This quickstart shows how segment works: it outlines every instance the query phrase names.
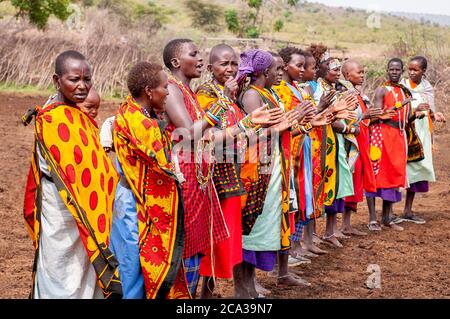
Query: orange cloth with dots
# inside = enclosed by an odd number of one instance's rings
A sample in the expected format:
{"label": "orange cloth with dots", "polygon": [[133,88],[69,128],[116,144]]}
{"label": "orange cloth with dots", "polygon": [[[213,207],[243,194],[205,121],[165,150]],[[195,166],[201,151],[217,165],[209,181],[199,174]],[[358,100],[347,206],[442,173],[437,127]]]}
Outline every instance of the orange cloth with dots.
{"label": "orange cloth with dots", "polygon": [[183,225],[184,213],[181,197],[181,190],[175,174],[175,169],[171,159],[172,142],[168,133],[157,119],[148,117],[143,112],[141,106],[129,95],[126,100],[119,108],[116,115],[114,134],[114,145],[117,156],[127,181],[136,199],[136,208],[138,220],[138,234],[140,249],[140,261],[147,299],[163,298],[174,299],[185,299],[190,298],[185,276],[182,260],[184,237],[184,229]]}
{"label": "orange cloth with dots", "polygon": [[43,176],[39,166],[37,151],[38,147],[45,160],[54,183],[63,202],[76,221],[80,236],[90,260],[97,274],[98,282],[106,298],[111,297],[120,297],[122,293],[118,272],[118,265],[116,260],[108,247],[115,190],[118,180],[118,174],[99,142],[99,132],[95,121],[85,114],[77,107],[65,105],[61,103],[52,103],[38,113],[35,124],[35,142],[33,150],[32,162],[28,178],[25,197],[24,216],[37,253],[39,249],[39,239],[41,211],[41,180]]}

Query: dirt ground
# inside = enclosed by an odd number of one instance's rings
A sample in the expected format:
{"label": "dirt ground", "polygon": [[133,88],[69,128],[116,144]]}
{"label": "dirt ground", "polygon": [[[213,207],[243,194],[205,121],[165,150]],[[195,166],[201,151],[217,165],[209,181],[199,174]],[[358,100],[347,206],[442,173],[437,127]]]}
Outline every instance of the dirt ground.
{"label": "dirt ground", "polygon": [[[335,249],[323,246],[330,254],[314,258],[312,264],[299,266],[293,269],[311,283],[312,287],[291,289],[276,287],[276,280],[263,273],[258,273],[258,278],[264,286],[272,291],[270,297],[278,298],[450,298],[450,209],[448,203],[450,199],[450,162],[448,157],[450,132],[448,126],[438,128],[436,132],[434,162],[438,181],[432,185],[428,194],[418,196],[414,209],[428,221],[425,225],[402,224],[406,229],[402,232],[387,230],[362,238],[353,238],[343,241],[344,247]],[[0,298],[26,298],[30,291],[33,248],[22,218],[23,197],[26,175],[29,168],[33,135],[33,126],[24,127],[20,121],[20,116],[31,106],[45,102],[45,97],[41,97],[0,93],[0,117],[3,123],[0,127],[1,142],[0,147],[0,175],[2,179],[0,186]],[[366,285],[367,278],[371,274],[366,271],[371,263],[378,265],[381,271],[381,289],[368,289]],[[356,227],[362,230],[366,229],[367,209],[363,203],[359,212],[353,219]],[[230,297],[232,293],[232,285],[230,281],[219,280],[217,292],[223,297]],[[112,103],[104,103],[98,119],[99,123],[112,114],[116,106]],[[395,206],[394,211],[400,215],[403,203]],[[323,230],[323,218],[318,224]]]}

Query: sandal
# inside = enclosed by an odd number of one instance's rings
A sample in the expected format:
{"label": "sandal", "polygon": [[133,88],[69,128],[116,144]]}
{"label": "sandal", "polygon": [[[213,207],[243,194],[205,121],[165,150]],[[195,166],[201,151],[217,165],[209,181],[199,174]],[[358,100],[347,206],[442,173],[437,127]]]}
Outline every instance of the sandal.
{"label": "sandal", "polygon": [[418,224],[425,224],[426,222],[425,220],[417,216],[417,215],[412,214],[407,216],[405,215],[402,216],[402,220],[408,222],[412,222]]}
{"label": "sandal", "polygon": [[371,221],[367,226],[370,231],[381,231],[382,229],[380,225],[377,221]]}

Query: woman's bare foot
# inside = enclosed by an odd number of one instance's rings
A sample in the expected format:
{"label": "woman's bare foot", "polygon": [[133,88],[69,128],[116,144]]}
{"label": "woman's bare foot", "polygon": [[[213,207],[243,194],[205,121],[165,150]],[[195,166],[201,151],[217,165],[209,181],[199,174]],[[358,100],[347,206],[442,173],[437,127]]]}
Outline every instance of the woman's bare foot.
{"label": "woman's bare foot", "polygon": [[338,241],[338,240],[334,234],[329,236],[324,236],[323,239],[325,242],[333,245],[340,248],[344,246]]}
{"label": "woman's bare foot", "polygon": [[318,245],[323,244],[323,242],[318,235],[314,233],[312,239],[314,245]]}
{"label": "woman's bare foot", "polygon": [[383,224],[384,227],[387,227],[393,229],[393,230],[402,231],[404,230],[404,228],[396,224],[391,222],[392,223],[385,225],[387,224]]}
{"label": "woman's bare foot", "polygon": [[298,255],[299,256],[310,258],[318,257],[318,255],[311,252],[304,248],[304,244],[303,246],[298,246],[293,250],[291,250],[291,256],[295,257],[296,259]]}
{"label": "woman's bare foot", "polygon": [[305,249],[310,252],[314,254],[319,255],[327,254],[328,252],[324,250],[321,249],[313,244],[309,245],[305,245]]}
{"label": "woman's bare foot", "polygon": [[348,239],[352,237],[345,235],[342,231],[338,230],[337,229],[334,233],[334,236],[337,238],[344,239]]}
{"label": "woman's bare foot", "polygon": [[265,288],[256,280],[255,281],[255,289],[257,293],[261,296],[266,296],[272,293],[271,292],[271,291]]}
{"label": "woman's bare foot", "polygon": [[368,234],[364,232],[360,231],[355,228],[351,226],[349,227],[345,227],[341,228],[341,232],[346,235],[350,236],[354,235],[359,236],[367,236]]}
{"label": "woman's bare foot", "polygon": [[311,284],[305,280],[300,277],[289,273],[289,274],[282,276],[278,277],[277,282],[277,287],[278,285],[291,286],[311,286]]}

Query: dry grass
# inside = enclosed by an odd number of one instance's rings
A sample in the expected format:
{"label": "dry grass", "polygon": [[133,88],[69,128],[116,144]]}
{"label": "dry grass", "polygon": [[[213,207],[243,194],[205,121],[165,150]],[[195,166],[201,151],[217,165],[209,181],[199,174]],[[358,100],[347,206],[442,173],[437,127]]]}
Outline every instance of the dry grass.
{"label": "dry grass", "polygon": [[0,20],[0,81],[6,84],[33,85],[43,89],[47,89],[52,86],[51,80],[53,69],[53,62],[57,55],[65,50],[72,49],[82,52],[88,59],[93,67],[95,85],[100,94],[111,96],[124,96],[126,88],[126,75],[130,67],[137,62],[143,60],[148,60],[159,54],[163,43],[150,28],[134,28],[122,25],[106,10],[88,9],[85,14],[85,20],[82,31],[69,31],[64,23],[56,21],[51,21],[47,31],[41,32],[32,27],[28,23],[7,19]]}

